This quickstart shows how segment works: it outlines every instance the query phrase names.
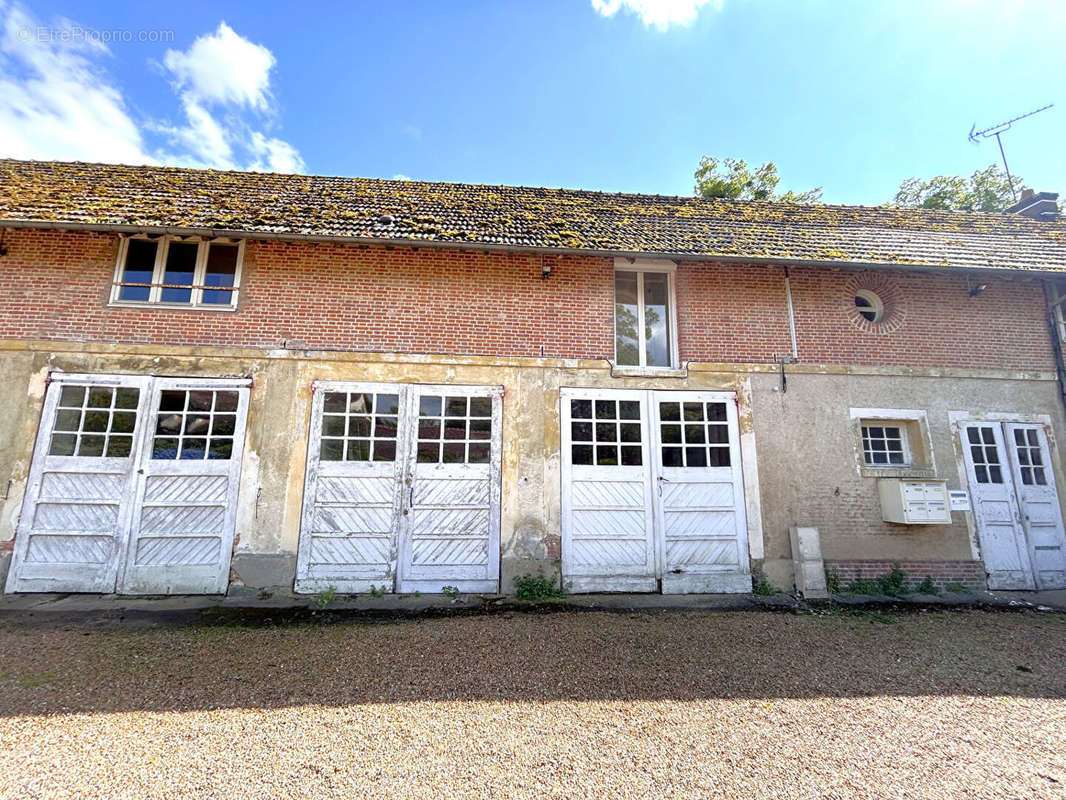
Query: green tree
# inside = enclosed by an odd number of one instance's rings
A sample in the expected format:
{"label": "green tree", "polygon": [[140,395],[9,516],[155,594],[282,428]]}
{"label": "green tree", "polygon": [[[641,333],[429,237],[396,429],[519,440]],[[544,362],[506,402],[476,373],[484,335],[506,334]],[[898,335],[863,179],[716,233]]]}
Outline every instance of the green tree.
{"label": "green tree", "polygon": [[[976,171],[969,177],[957,176],[937,176],[927,180],[912,178],[903,181],[895,197],[895,204],[900,206],[942,210],[953,210],[998,213],[1014,204],[1015,200],[1006,173],[997,165],[993,164],[984,169]],[[1022,178],[1013,175],[1013,189],[1019,196],[1025,187]]]}
{"label": "green tree", "polygon": [[761,201],[771,201],[795,203],[820,203],[822,199],[821,186],[805,192],[786,191],[782,193],[776,193],[779,178],[776,165],[772,162],[767,162],[754,169],[749,168],[743,159],[726,158],[721,160],[705,155],[695,173],[695,195],[707,198],[720,198]]}

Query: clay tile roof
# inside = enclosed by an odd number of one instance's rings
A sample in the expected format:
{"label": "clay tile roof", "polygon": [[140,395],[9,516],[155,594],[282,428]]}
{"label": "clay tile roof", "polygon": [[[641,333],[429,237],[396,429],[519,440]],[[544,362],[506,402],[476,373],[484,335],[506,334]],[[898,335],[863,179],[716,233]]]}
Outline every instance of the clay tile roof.
{"label": "clay tile roof", "polygon": [[168,228],[289,237],[478,246],[774,261],[1051,271],[1066,270],[1066,224],[1014,216],[875,207],[764,203],[543,188],[496,186],[97,164],[0,160],[0,226],[51,224],[117,230]]}

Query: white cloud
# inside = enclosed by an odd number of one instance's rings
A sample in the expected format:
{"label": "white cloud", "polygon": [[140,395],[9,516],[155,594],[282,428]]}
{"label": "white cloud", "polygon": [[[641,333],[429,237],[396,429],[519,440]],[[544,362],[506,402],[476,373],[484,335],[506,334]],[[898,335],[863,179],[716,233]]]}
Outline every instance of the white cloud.
{"label": "white cloud", "polygon": [[246,106],[261,111],[270,111],[272,104],[269,92],[269,72],[277,63],[270,50],[241,37],[223,21],[216,32],[198,37],[187,51],[168,50],[164,57],[163,63],[173,76],[177,86],[183,94],[199,102]]}
{"label": "white cloud", "polygon": [[7,5],[0,0],[0,155],[19,158],[46,158],[137,163],[151,162],[141,131],[131,117],[122,94],[95,63],[109,54],[105,45],[90,41],[59,43],[38,36],[38,25],[20,7]]}
{"label": "white cloud", "polygon": [[19,6],[0,1],[0,157],[100,161],[122,163],[164,163],[190,166],[297,172],[305,166],[294,145],[270,135],[278,110],[270,88],[270,74],[277,61],[267,47],[247,41],[222,21],[216,31],[198,37],[186,51],[167,50],[162,66],[177,96],[175,109],[179,122],[138,117],[104,65],[113,55],[106,45],[89,37],[73,38],[40,33],[71,30],[76,24],[60,19],[44,27]]}
{"label": "white cloud", "polygon": [[724,0],[591,0],[592,8],[604,17],[612,17],[620,11],[637,15],[645,25],[664,31],[672,25],[688,26],[694,22],[700,10],[705,6],[709,6],[716,11],[720,11]]}
{"label": "white cloud", "polygon": [[414,180],[411,177],[401,173],[399,173],[392,176],[392,180],[399,181],[410,181]]}

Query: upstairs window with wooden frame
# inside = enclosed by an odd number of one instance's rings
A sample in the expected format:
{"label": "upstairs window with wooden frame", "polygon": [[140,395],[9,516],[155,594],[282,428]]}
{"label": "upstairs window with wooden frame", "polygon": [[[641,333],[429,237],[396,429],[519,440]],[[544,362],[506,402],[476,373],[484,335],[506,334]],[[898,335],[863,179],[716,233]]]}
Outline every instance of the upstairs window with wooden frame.
{"label": "upstairs window with wooden frame", "polygon": [[134,236],[121,240],[110,303],[118,305],[155,305],[167,307],[224,310],[235,310],[244,252],[244,240],[219,238]]}
{"label": "upstairs window with wooden frame", "polygon": [[676,368],[678,364],[674,279],[675,265],[671,262],[628,262],[616,263],[615,277],[615,363],[621,367],[664,369]]}

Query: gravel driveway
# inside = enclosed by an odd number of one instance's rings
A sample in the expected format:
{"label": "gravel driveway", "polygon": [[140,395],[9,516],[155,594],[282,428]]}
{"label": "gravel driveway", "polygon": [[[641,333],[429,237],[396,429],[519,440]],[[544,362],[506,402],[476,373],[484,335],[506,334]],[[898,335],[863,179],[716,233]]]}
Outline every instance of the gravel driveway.
{"label": "gravel driveway", "polygon": [[150,629],[22,626],[0,620],[0,798],[406,798],[911,797],[1066,798],[1066,615],[971,612],[900,613],[895,619],[852,613],[802,615],[762,612],[726,612],[505,614],[410,621],[274,627],[169,627]]}

